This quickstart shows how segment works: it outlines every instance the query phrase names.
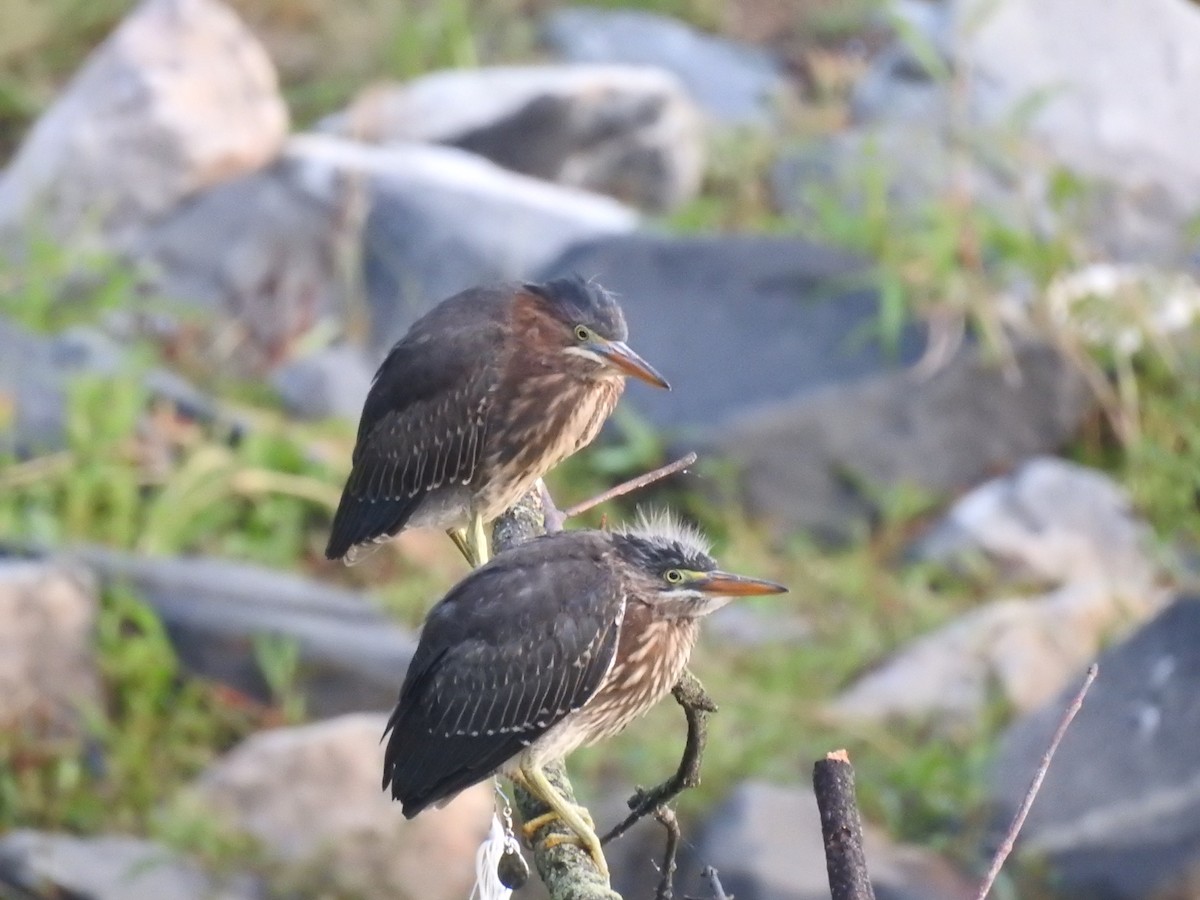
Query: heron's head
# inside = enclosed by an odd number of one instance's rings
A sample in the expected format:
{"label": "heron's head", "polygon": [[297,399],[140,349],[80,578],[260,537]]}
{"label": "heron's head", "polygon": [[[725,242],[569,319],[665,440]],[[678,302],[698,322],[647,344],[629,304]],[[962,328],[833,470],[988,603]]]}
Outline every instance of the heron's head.
{"label": "heron's head", "polygon": [[667,513],[640,514],[634,523],[613,533],[618,553],[634,586],[634,593],[653,605],[658,615],[667,618],[694,618],[711,614],[736,597],[784,593],[788,588],[773,582],[731,573],[720,569],[709,552],[709,543],[697,529],[680,521]]}
{"label": "heron's head", "polygon": [[524,291],[537,303],[537,315],[549,326],[542,331],[544,340],[552,343],[551,352],[557,352],[562,369],[583,379],[632,376],[654,386],[669,390],[669,384],[655,369],[628,346],[628,328],[622,311],[614,296],[594,281],[575,276],[537,284],[523,284]]}

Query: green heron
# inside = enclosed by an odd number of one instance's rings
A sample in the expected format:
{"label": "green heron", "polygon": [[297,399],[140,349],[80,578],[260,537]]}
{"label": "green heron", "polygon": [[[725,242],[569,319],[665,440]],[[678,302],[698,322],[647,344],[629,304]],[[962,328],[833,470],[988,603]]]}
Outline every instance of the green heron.
{"label": "green heron", "polygon": [[485,562],[489,554],[484,524],[497,518],[554,466],[592,441],[617,403],[628,375],[669,390],[667,382],[626,344],[628,331],[623,312],[614,297],[593,281],[575,277],[538,284],[510,284],[473,288],[447,299],[417,321],[389,353],[376,374],[363,409],[349,475],[331,529],[326,557],[353,563],[369,546],[383,542],[407,527],[444,527],[473,566]]}
{"label": "green heron", "polygon": [[784,592],[781,585],[719,571],[700,533],[666,518],[642,519],[626,530],[563,532],[534,539],[502,553],[461,581],[430,611],[388,727],[383,784],[402,805],[408,819],[498,772],[519,783],[553,811],[524,825],[529,838],[552,817],[562,819],[607,875],[599,840],[587,812],[565,801],[548,780],[542,768],[576,749],[612,737],[669,693],[684,669],[697,636],[699,620],[725,605],[731,597]]}

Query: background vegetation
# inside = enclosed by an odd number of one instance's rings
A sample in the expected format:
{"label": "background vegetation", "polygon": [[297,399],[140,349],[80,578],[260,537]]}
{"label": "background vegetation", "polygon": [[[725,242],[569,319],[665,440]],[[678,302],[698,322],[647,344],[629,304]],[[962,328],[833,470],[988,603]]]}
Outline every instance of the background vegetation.
{"label": "background vegetation", "polygon": [[[943,847],[972,867],[982,821],[983,776],[991,746],[1009,714],[999,707],[977,727],[953,732],[848,731],[821,719],[821,702],[890,650],[982,601],[991,588],[985,576],[970,578],[907,561],[904,550],[944,499],[902,493],[881,497],[881,520],[844,547],[771,539],[732,505],[729,474],[711,462],[674,488],[672,498],[710,528],[723,562],[790,584],[793,593],[761,604],[769,614],[805,623],[803,642],[748,646],[710,641],[697,658],[697,672],[720,703],[701,789],[683,798],[683,811],[694,813],[746,775],[805,781],[812,760],[834,746],[848,745],[857,763],[865,812],[903,838]],[[0,539],[43,546],[93,541],[147,554],[212,553],[365,587],[403,621],[415,625],[456,569],[451,547],[442,563],[425,568],[389,552],[353,571],[323,564],[321,551],[352,448],[352,425],[289,422],[254,385],[221,384],[216,373],[189,373],[221,389],[221,417],[205,426],[157,412],[139,386],[138,373],[162,360],[164,350],[146,341],[131,356],[130,371],[80,380],[71,390],[68,448],[49,457],[0,460]],[[94,751],[81,759],[74,748],[27,744],[18,736],[0,733],[0,829],[30,826],[89,832],[116,827],[245,861],[250,850],[197,829],[162,803],[226,748],[257,728],[303,716],[289,684],[295,656],[285,647],[262,646],[259,656],[278,701],[266,707],[184,674],[154,613],[124,590],[105,595],[99,630],[106,696],[93,714]],[[814,214],[802,222],[783,217],[769,204],[765,178],[776,151],[755,137],[734,134],[716,141],[703,197],[662,224],[678,230],[746,229],[797,232],[859,249],[878,261],[880,332],[895,335],[906,316],[940,314],[958,318],[1004,354],[993,298],[1019,279],[1042,289],[1060,272],[1089,258],[1086,246],[1068,235],[1052,242],[995,220],[964,197],[948,197],[905,219],[888,205],[882,177],[867,177],[865,202],[848,207],[832,195],[811,197]],[[298,126],[336,109],[370,79],[414,75],[434,68],[537,57],[531,24],[552,0],[356,0],[234,0],[233,4],[269,42]],[[1119,360],[1111,347],[1087,345],[1068,322],[1045,328],[1109,386],[1118,368],[1137,388],[1105,394],[1106,405],[1069,453],[1116,475],[1166,541],[1200,533],[1200,387],[1198,346],[1153,347]],[[848,40],[870,40],[874,2],[686,0],[632,1],[724,33],[761,38],[749,24],[771,16],[780,23],[770,37],[804,73],[811,107],[795,124],[794,140],[801,141],[842,117],[846,77],[858,59]],[[0,7],[0,161],[84,57],[132,4],[132,0],[10,0]],[[65,306],[54,288],[58,257],[47,247],[22,273],[0,272],[0,312],[42,332],[93,320],[123,302],[129,275],[99,260],[94,289]],[[663,438],[626,413],[615,441],[580,455],[554,476],[552,488],[564,506],[664,459]],[[678,712],[668,706],[602,753],[581,753],[574,763],[587,792],[656,781],[677,759],[674,745],[643,740],[657,728],[678,730]],[[1061,196],[1065,208],[1086,188],[1064,173]],[[588,514],[589,522],[626,515],[628,506]],[[239,438],[229,422],[253,421]]]}

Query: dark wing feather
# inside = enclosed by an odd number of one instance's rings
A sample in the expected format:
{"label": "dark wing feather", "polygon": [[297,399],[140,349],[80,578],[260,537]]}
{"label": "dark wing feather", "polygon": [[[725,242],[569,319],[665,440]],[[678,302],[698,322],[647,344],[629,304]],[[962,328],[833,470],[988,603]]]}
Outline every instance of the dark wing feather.
{"label": "dark wing feather", "polygon": [[502,372],[505,327],[513,293],[509,286],[475,289],[449,298],[416,323],[388,355],[377,372],[363,409],[350,473],[333,520],[326,557],[340,559],[355,545],[391,536],[401,530],[416,511],[426,493],[446,485],[467,484],[473,477],[482,455],[492,394]]}
{"label": "dark wing feather", "polygon": [[482,780],[595,695],[615,655],[624,606],[620,587],[602,555],[612,546],[610,537],[592,532],[545,536],[501,555],[463,580],[431,611],[391,720],[383,783],[402,802],[407,817]]}

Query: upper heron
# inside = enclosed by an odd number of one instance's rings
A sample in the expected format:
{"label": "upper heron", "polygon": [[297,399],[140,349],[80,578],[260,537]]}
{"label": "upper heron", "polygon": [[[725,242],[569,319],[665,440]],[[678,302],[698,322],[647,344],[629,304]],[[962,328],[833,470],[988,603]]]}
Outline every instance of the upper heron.
{"label": "upper heron", "polygon": [[[719,571],[700,533],[664,518],[643,519],[627,530],[564,532],[535,539],[500,554],[456,585],[429,613],[390,722],[383,781],[409,818],[499,771],[519,782],[551,809],[575,833],[603,871],[607,871],[599,841],[587,813],[566,801],[547,779],[542,767],[580,747],[611,737],[658,702],[679,681],[697,636],[699,620],[726,604],[732,596],[783,592],[781,585]],[[546,822],[526,822],[527,837]]]}
{"label": "upper heron", "polygon": [[536,284],[505,284],[471,289],[445,300],[420,319],[392,349],[379,368],[364,405],[349,475],[332,526],[326,557],[354,562],[364,548],[386,540],[408,526],[446,528],[473,566],[486,561],[490,550],[483,524],[497,518],[554,466],[593,440],[619,400],[627,375],[669,390],[667,381],[627,345],[628,330],[623,313],[615,298],[595,282],[573,277]]}

